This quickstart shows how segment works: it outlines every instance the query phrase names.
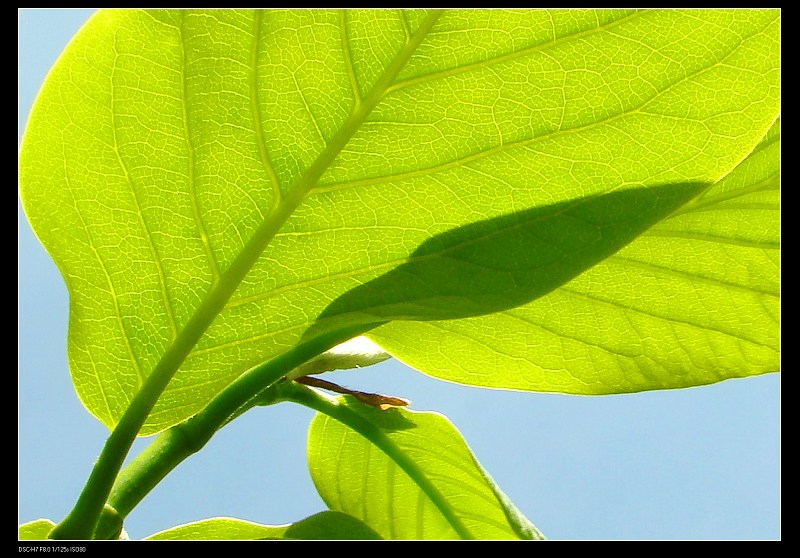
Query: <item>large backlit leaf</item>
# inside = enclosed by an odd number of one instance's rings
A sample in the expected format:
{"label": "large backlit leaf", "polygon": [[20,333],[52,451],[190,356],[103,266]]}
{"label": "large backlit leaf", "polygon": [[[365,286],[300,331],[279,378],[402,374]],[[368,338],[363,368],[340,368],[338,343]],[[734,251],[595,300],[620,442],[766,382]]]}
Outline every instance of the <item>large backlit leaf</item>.
{"label": "large backlit leaf", "polygon": [[[499,223],[508,218],[641,190],[650,201],[658,189],[713,183],[728,174],[753,148],[776,119],[779,108],[779,10],[684,11],[500,10],[428,11],[213,10],[207,11],[100,11],[77,35],[50,74],[30,117],[21,152],[21,189],[24,206],[34,229],[64,274],[71,298],[69,353],[72,378],[83,403],[103,422],[112,427],[154,367],[227,286],[235,263],[254,258],[242,283],[193,348],[146,423],[143,433],[156,432],[193,414],[243,370],[288,350],[313,326],[327,330],[375,305],[368,297],[351,297],[344,307],[345,293],[406,264],[425,243],[480,222]],[[572,216],[553,230],[547,244],[531,243],[524,262],[559,252],[573,257]],[[454,316],[418,309],[426,293],[405,289],[390,317],[435,319]],[[528,299],[500,288],[479,311],[494,311]],[[469,290],[439,306],[460,316],[473,314]],[[592,239],[601,255],[619,248],[602,242],[618,233]],[[522,375],[499,360],[512,388]],[[638,211],[614,215],[614,223],[637,222]],[[657,200],[694,194],[671,189]],[[612,344],[623,343],[615,329],[607,327]],[[580,271],[580,262],[560,278],[565,280]],[[500,338],[514,340],[507,329],[495,328]],[[481,250],[500,253],[489,241]]]}
{"label": "large backlit leaf", "polygon": [[779,325],[780,303],[780,221],[779,216],[780,128],[777,122],[751,155],[721,182],[627,247],[553,293],[526,306],[480,318],[431,323],[392,323],[378,330],[373,337],[404,361],[434,376],[475,385],[586,394],[615,393],[706,384],[729,378],[778,371],[780,364]]}
{"label": "large backlit leaf", "polygon": [[542,539],[541,534],[511,503],[477,461],[458,431],[446,417],[432,412],[414,412],[396,408],[382,412],[350,398],[340,398],[335,401],[337,418],[317,414],[309,429],[308,460],[311,474],[318,491],[330,508],[357,517],[386,539]]}

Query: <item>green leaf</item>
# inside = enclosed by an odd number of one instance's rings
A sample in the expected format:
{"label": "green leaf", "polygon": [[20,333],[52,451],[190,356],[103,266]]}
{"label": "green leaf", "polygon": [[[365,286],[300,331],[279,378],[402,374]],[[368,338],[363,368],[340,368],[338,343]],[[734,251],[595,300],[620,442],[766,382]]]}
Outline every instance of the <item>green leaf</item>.
{"label": "green leaf", "polygon": [[331,509],[344,512],[360,519],[386,539],[541,539],[541,534],[511,503],[477,461],[458,431],[446,417],[436,413],[394,409],[383,411],[368,407],[349,397],[330,400],[325,410],[330,416],[318,412],[309,429],[308,460],[312,478],[322,498]]}
{"label": "green leaf", "polygon": [[146,540],[252,540],[272,538],[283,538],[289,526],[269,526],[234,518],[211,518],[174,527],[154,534],[146,538]]}
{"label": "green leaf", "polygon": [[525,306],[486,317],[434,323],[390,323],[370,335],[404,362],[436,377],[482,386],[588,394],[598,394],[685,387],[779,370],[780,250],[780,125],[778,121],[750,155],[725,178],[624,249],[546,297]]}
{"label": "green leaf", "polygon": [[55,527],[55,523],[47,519],[39,519],[20,525],[18,531],[18,536],[19,540],[46,540],[51,530]]}
{"label": "green leaf", "polygon": [[[279,10],[147,11],[102,10],[78,34],[52,70],[30,116],[20,157],[21,196],[32,226],[63,273],[70,295],[69,361],[76,390],[86,407],[109,427],[115,424],[157,364],[174,376],[141,433],[160,431],[194,414],[244,370],[286,352],[306,335],[337,328],[368,310],[370,300],[342,295],[403,265],[434,236],[474,230],[470,225],[576,205],[624,191],[656,191],[666,185],[710,184],[727,175],[754,147],[779,115],[779,10],[625,11],[564,10],[362,11]],[[392,316],[419,317],[419,292],[403,292]],[[575,219],[566,219],[550,233],[571,231]],[[498,296],[500,308],[525,299]],[[620,247],[600,242],[596,248],[604,255]],[[510,382],[527,375],[502,367]],[[541,244],[520,258],[538,259]],[[429,312],[424,319],[453,317]],[[615,215],[620,224],[635,213]],[[459,306],[459,317],[473,311]],[[562,280],[581,270],[578,264]]]}
{"label": "green leaf", "polygon": [[366,524],[352,516],[341,512],[333,511],[321,512],[289,526],[285,534],[286,538],[308,540],[381,540],[380,536]]}
{"label": "green leaf", "polygon": [[233,518],[212,518],[175,527],[150,536],[145,540],[241,540],[274,539],[333,540],[367,540],[380,538],[377,534],[360,521],[346,514],[327,510],[311,516],[293,524],[281,526],[269,526]]}
{"label": "green leaf", "polygon": [[702,184],[687,183],[629,189],[599,196],[592,196],[568,203],[547,205],[478,222],[437,235],[426,241],[403,262],[386,274],[352,289],[333,301],[320,316],[320,324],[329,316],[335,316],[340,323],[352,309],[358,309],[351,317],[357,324],[393,320],[403,321],[436,320],[489,314],[521,305],[546,294],[578,274],[606,258],[645,231],[673,208],[679,207],[704,188]]}

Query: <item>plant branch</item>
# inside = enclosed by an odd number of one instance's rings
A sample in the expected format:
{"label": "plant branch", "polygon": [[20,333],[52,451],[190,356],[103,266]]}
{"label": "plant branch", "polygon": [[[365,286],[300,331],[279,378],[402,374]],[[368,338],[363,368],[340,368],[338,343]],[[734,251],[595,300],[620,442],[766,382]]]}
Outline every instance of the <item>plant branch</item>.
{"label": "plant branch", "polygon": [[72,510],[51,532],[50,539],[87,539],[91,536],[115,479],[134,440],[156,402],[185,359],[230,298],[270,241],[301,201],[304,196],[296,195],[288,198],[266,219],[203,302],[187,325],[164,354],[130,404],[107,440],[85,486]]}
{"label": "plant branch", "polygon": [[[322,335],[299,345],[282,355],[249,370],[219,393],[201,412],[161,434],[130,463],[118,476],[108,499],[108,504],[123,520],[145,496],[168,474],[184,460],[201,449],[215,433],[231,420],[256,404],[263,404],[259,395],[290,371],[318,355],[343,342],[381,325],[377,324],[353,326]],[[97,538],[111,538],[119,527],[111,522],[106,528],[101,522],[98,526]]]}

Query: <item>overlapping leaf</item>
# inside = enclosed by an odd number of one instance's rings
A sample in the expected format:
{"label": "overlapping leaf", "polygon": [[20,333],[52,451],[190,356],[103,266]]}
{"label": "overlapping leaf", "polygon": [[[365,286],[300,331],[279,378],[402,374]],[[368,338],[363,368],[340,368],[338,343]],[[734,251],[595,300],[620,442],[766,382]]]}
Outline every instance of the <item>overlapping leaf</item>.
{"label": "overlapping leaf", "polygon": [[309,432],[308,458],[311,475],[320,494],[330,508],[356,517],[387,539],[542,539],[537,529],[511,504],[477,462],[458,431],[444,416],[435,413],[400,410],[380,411],[367,407],[357,401],[340,398],[336,404],[337,419],[319,413],[312,422]]}
{"label": "overlapping leaf", "polygon": [[191,523],[172,528],[147,537],[147,540],[243,540],[266,539],[343,540],[368,540],[380,538],[374,531],[353,517],[340,512],[326,511],[309,517],[290,525],[270,526],[233,518],[214,518]]}
{"label": "overlapping leaf", "polygon": [[[155,432],[191,415],[243,370],[292,348],[335,298],[404,264],[427,239],[477,222],[635,188],[715,182],[748,154],[776,118],[779,104],[779,11],[444,11],[214,11],[108,11],[96,15],[74,40],[51,73],[30,118],[21,156],[22,196],[32,226],[63,272],[71,297],[69,354],[74,383],[85,406],[112,427],[148,374],[218,288],[257,231],[267,231],[268,245],[181,367],[142,432]],[[338,315],[359,313],[357,303],[326,317],[322,329],[336,327]],[[397,316],[414,319],[419,292],[408,293],[411,304]],[[494,327],[499,337],[513,344],[508,328]],[[456,365],[461,380],[475,373]],[[509,379],[526,376],[507,369]]]}
{"label": "overlapping leaf", "polygon": [[519,308],[479,318],[433,323],[393,323],[381,328],[372,336],[405,362],[435,376],[476,385],[586,394],[615,393],[706,384],[729,378],[779,371],[780,363],[780,221],[779,214],[780,128],[777,122],[755,149],[730,175],[626,248],[544,298]]}

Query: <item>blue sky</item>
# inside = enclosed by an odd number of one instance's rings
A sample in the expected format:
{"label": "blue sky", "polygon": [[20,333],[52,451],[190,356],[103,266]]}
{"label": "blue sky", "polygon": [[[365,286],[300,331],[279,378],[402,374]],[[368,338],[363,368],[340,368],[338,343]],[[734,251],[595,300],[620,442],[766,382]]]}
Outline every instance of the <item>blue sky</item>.
{"label": "blue sky", "polygon": [[[517,506],[551,539],[775,539],[780,537],[780,375],[773,374],[690,389],[615,396],[583,397],[478,389],[434,380],[393,361],[366,369],[341,373],[338,380],[353,388],[379,391],[412,399],[414,409],[439,411],[454,421],[478,459]],[[58,521],[70,510],[109,432],[80,405],[70,381],[66,355],[67,291],[57,270],[34,236],[18,203],[18,374],[19,434],[18,521],[24,522],[43,517]],[[305,434],[312,412],[286,404],[250,412],[222,430],[203,451],[184,462],[157,487],[128,518],[125,527],[132,538],[140,538],[178,524],[216,516],[231,516],[267,524],[289,523],[325,509],[310,480],[305,461]],[[38,89],[63,48],[94,10],[23,10],[19,11],[19,137]],[[135,452],[147,444],[146,438],[135,445]]]}

